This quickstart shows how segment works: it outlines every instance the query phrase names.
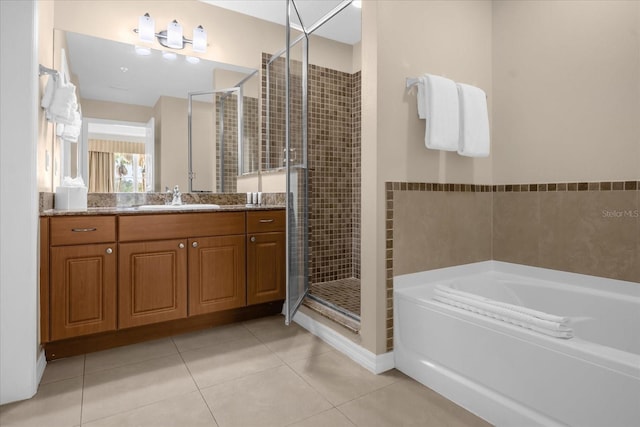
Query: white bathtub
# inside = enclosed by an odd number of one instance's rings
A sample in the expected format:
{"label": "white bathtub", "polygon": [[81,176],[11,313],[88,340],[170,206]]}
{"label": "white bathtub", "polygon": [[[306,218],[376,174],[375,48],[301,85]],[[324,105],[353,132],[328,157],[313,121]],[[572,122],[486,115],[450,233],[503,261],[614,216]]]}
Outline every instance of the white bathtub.
{"label": "white bathtub", "polygon": [[[501,426],[556,425],[611,427],[640,426],[640,284],[499,262],[491,261],[394,277],[394,355],[396,368],[493,424]],[[571,316],[575,337],[569,340],[554,338],[431,300],[435,284],[447,284],[461,290],[563,316]]]}

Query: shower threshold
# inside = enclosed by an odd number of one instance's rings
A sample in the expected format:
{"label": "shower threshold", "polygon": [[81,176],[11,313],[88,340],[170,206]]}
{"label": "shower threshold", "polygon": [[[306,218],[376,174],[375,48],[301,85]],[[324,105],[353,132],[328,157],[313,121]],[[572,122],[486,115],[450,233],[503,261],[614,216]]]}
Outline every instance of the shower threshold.
{"label": "shower threshold", "polygon": [[359,279],[348,278],[332,281],[312,284],[303,304],[311,309],[354,332],[358,333],[360,329],[360,286]]}

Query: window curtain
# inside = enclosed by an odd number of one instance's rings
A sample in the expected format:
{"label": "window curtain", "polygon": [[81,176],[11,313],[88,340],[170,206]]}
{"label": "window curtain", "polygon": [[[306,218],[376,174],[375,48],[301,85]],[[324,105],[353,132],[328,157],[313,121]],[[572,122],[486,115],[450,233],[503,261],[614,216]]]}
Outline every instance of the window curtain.
{"label": "window curtain", "polygon": [[114,164],[115,162],[113,153],[93,151],[89,151],[89,192],[97,192],[101,193],[114,192]]}

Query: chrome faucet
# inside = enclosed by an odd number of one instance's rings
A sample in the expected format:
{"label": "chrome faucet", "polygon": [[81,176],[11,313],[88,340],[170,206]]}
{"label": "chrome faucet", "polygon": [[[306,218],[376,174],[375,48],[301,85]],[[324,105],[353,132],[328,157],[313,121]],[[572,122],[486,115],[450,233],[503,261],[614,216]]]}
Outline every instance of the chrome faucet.
{"label": "chrome faucet", "polygon": [[181,193],[179,190],[179,189],[178,185],[176,185],[173,190],[172,195],[172,200],[171,205],[182,205]]}

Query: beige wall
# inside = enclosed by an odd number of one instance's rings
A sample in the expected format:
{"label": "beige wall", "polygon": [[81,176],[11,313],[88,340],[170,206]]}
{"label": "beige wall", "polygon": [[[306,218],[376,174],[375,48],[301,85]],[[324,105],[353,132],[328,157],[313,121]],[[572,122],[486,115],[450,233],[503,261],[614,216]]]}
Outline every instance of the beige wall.
{"label": "beige wall", "polygon": [[150,107],[145,106],[93,100],[83,99],[80,101],[82,108],[83,117],[95,118],[111,120],[146,123],[154,116],[154,109]]}
{"label": "beige wall", "polygon": [[425,121],[418,119],[415,92],[408,93],[405,87],[405,79],[429,72],[481,87],[488,95],[490,109],[492,101],[491,30],[491,1],[365,1],[362,10],[363,29],[362,48],[362,267],[362,324],[363,346],[377,354],[386,351],[385,314],[387,310],[385,290],[385,226],[384,181],[491,183],[492,173],[492,158],[480,159],[464,158],[456,154],[427,150],[424,146]]}
{"label": "beige wall", "polygon": [[494,184],[627,180],[640,178],[640,1],[493,1],[493,114]]}
{"label": "beige wall", "polygon": [[[137,42],[137,35],[132,31],[137,25],[138,17],[147,12],[154,18],[157,32],[165,24],[177,18],[185,30],[185,36],[190,38],[192,29],[198,25],[203,25],[208,34],[209,46],[206,54],[193,54],[206,59],[260,69],[261,52],[274,53],[284,47],[284,31],[282,26],[205,4],[195,0],[178,0],[156,1],[134,0],[130,1],[110,0],[79,1],[75,0],[55,0],[55,28],[133,44]],[[322,65],[351,73],[352,46],[317,37],[314,41],[314,58]],[[162,47],[156,43],[155,48]]]}

